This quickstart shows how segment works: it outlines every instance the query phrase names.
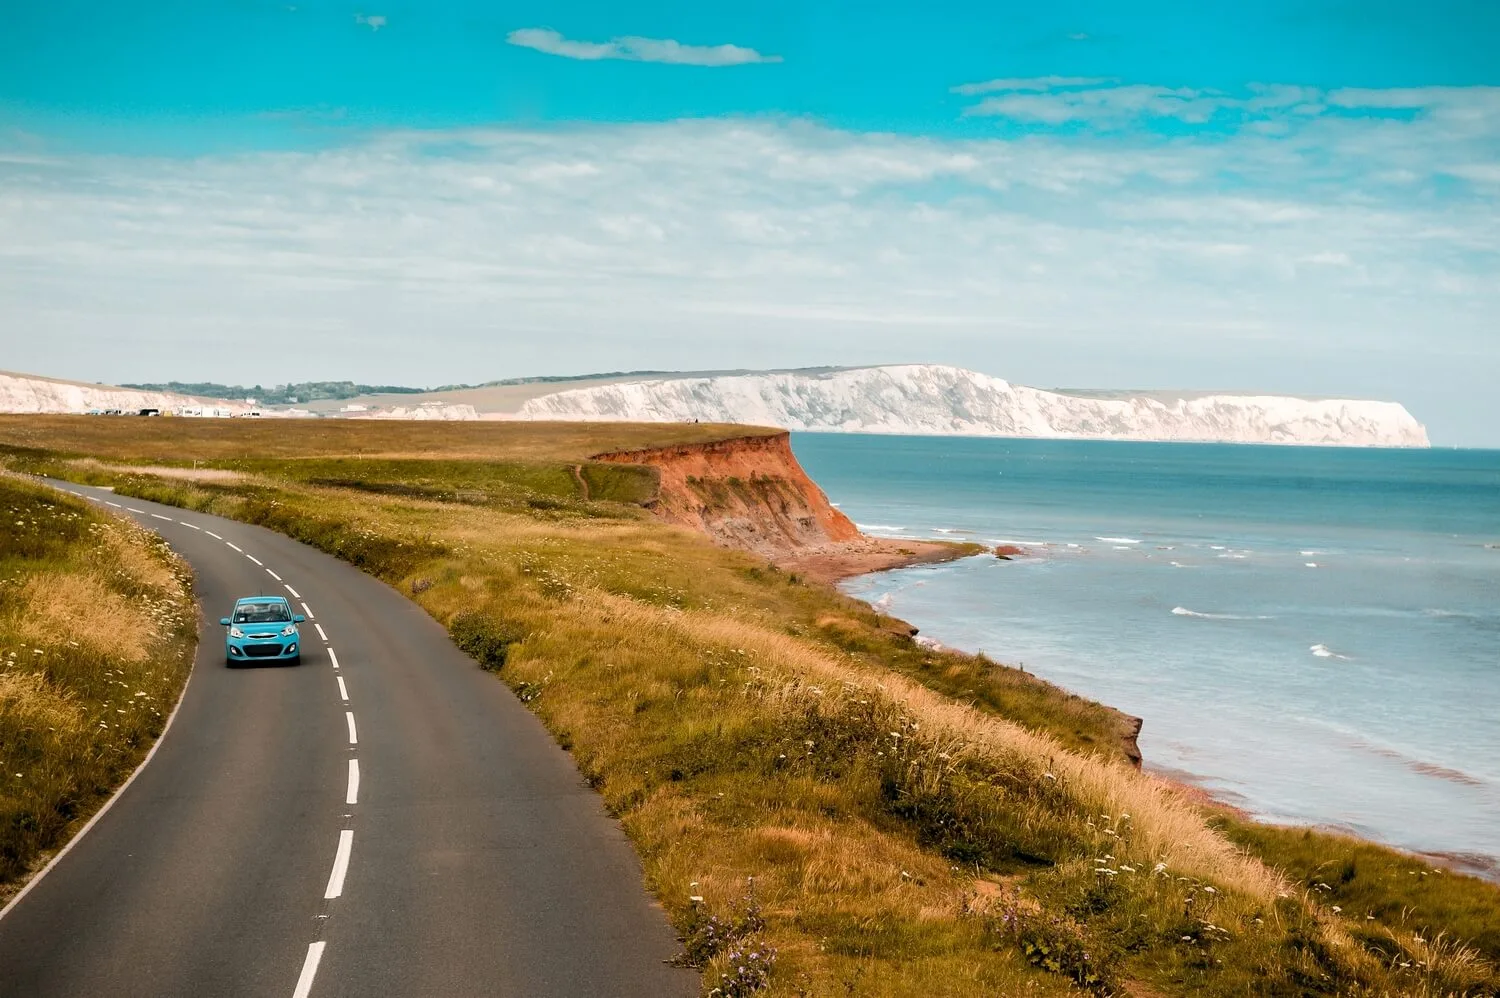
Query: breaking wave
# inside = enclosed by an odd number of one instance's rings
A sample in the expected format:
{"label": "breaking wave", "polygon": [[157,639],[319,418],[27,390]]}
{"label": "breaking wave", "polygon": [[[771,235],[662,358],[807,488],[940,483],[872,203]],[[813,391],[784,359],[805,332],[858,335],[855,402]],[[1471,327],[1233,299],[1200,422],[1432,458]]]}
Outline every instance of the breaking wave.
{"label": "breaking wave", "polygon": [[1174,615],[1205,619],[1228,620],[1267,620],[1275,618],[1265,615],[1248,615],[1220,614],[1195,611],[1178,605],[1170,611]]}

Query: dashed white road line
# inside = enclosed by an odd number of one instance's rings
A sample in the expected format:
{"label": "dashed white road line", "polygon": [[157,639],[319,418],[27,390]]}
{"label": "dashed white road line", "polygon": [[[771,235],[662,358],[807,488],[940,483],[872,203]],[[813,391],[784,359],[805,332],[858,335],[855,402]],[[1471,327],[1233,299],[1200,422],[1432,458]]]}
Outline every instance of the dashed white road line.
{"label": "dashed white road line", "polygon": [[320,637],[325,643],[329,640],[321,625],[315,622],[314,626]]}
{"label": "dashed white road line", "polygon": [[330,646],[328,652],[333,668],[338,669],[339,667],[339,663],[336,654]]}
{"label": "dashed white road line", "polygon": [[333,868],[325,892],[325,899],[333,899],[341,895],[350,857],[352,847],[353,831],[349,829],[340,830],[340,836]]}
{"label": "dashed white road line", "polygon": [[294,598],[301,599],[300,594],[292,587],[288,584],[283,583],[284,587],[287,591],[291,593]]}
{"label": "dashed white road line", "polygon": [[209,536],[219,540],[223,540],[222,536],[214,532],[205,529],[204,532]]}
{"label": "dashed white road line", "polygon": [[350,759],[348,767],[348,784],[346,796],[346,804],[352,805],[358,803],[358,794],[360,782],[360,771],[358,759]]}
{"label": "dashed white road line", "polygon": [[264,563],[252,555],[246,554],[247,559],[251,561],[257,565],[257,566],[264,567]]}
{"label": "dashed white road line", "polygon": [[230,548],[235,551],[243,554],[243,550],[233,543],[226,541],[226,545]]}
{"label": "dashed white road line", "polygon": [[201,528],[187,521],[181,521],[177,521],[182,525],[191,529],[197,530],[201,530]]}
{"label": "dashed white road line", "polygon": [[315,618],[315,614],[311,611],[306,602],[301,602],[301,606],[303,607],[305,614],[309,619]]}
{"label": "dashed white road line", "polygon": [[146,512],[145,510],[132,507],[124,507],[127,511],[135,513],[143,514]]}
{"label": "dashed white road line", "polygon": [[349,698],[344,678],[340,674],[336,678],[339,687],[341,699],[346,703],[348,702]]}
{"label": "dashed white road line", "polygon": [[114,508],[122,508],[121,504],[116,503],[111,501],[105,500],[105,504]]}
{"label": "dashed white road line", "polygon": [[174,522],[172,518],[161,514],[153,513],[148,514],[154,518],[165,521],[170,522]]}
{"label": "dashed white road line", "polygon": [[278,581],[282,581],[281,577],[271,569],[267,566],[266,570],[268,574]]}
{"label": "dashed white road line", "polygon": [[348,731],[349,743],[351,745],[357,744],[357,734],[354,713],[346,711],[346,719]]}
{"label": "dashed white road line", "polygon": [[293,993],[293,998],[308,998],[326,945],[326,941],[317,941],[309,945],[303,966]]}

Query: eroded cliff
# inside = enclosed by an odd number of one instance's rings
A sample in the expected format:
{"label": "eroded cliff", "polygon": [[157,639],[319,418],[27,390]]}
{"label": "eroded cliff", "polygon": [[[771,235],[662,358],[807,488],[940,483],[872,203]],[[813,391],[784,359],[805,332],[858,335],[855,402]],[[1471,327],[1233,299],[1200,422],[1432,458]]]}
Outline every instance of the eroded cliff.
{"label": "eroded cliff", "polygon": [[774,558],[827,545],[858,540],[860,535],[854,524],[828,501],[827,497],[802,469],[791,449],[788,432],[740,437],[717,442],[598,454],[593,460],[648,466],[657,476],[657,494],[648,506],[664,520],[704,532],[718,543]]}

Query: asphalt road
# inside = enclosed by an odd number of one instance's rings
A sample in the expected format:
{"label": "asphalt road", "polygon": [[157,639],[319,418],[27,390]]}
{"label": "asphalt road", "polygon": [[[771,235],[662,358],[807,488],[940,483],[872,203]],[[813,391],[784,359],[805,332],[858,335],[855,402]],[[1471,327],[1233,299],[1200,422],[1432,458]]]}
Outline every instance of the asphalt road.
{"label": "asphalt road", "polygon": [[[160,532],[193,565],[203,612],[198,657],[180,708],[155,755],[91,830],[0,920],[0,996],[469,996],[685,996],[697,994],[698,975],[665,964],[679,948],[663,914],[643,888],[641,868],[626,838],[561,749],[507,688],[452,645],[442,627],[393,589],[318,551],[260,528],[59,482]],[[239,595],[283,593],[308,609],[302,666],[225,668],[219,619]]]}

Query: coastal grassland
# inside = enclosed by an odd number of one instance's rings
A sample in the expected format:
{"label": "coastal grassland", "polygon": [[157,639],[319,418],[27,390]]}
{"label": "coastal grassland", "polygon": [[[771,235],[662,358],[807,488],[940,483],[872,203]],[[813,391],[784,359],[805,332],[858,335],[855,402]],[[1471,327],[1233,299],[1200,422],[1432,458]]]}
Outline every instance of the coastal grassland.
{"label": "coastal grassland", "polygon": [[437,460],[578,462],[604,451],[623,451],[783,432],[777,429],[718,424],[611,423],[602,435],[598,424],[576,422],[472,421],[221,419],[0,415],[0,438],[8,445],[122,463],[181,463],[288,458],[347,457]]}
{"label": "coastal grassland", "polygon": [[1339,833],[1317,829],[1266,825],[1248,821],[1227,810],[1209,821],[1234,842],[1279,867],[1293,884],[1317,897],[1327,906],[1339,906],[1355,923],[1356,934],[1368,927],[1370,942],[1378,947],[1389,945],[1384,940],[1386,926],[1402,925],[1435,946],[1463,945],[1491,963],[1500,964],[1500,894],[1490,883],[1453,873],[1424,859]]}
{"label": "coastal grassland", "polygon": [[161,730],[190,670],[196,637],[196,618],[186,567],[153,535],[127,522],[95,511],[80,501],[9,475],[0,474],[0,901],[86,820],[138,763]]}
{"label": "coastal grassland", "polygon": [[[343,472],[305,476],[270,469],[230,481],[189,481],[90,468],[125,492],[270,526],[343,557],[414,596],[482,666],[495,671],[545,722],[632,837],[653,889],[684,937],[685,960],[705,970],[705,993],[748,994],[762,981],[756,968],[772,962],[766,994],[957,995],[1002,994],[1495,994],[1500,983],[1474,926],[1405,883],[1380,881],[1382,913],[1340,905],[1306,880],[1297,849],[1270,834],[1254,849],[1194,800],[1126,763],[1116,714],[982,658],[918,648],[895,622],[833,591],[657,522],[634,506],[558,494],[535,506],[524,482],[510,499],[450,500],[435,463],[418,470],[442,496],[319,482],[355,480]],[[81,470],[57,456],[11,449],[7,462],[32,471]],[[1500,899],[1491,886],[1445,874],[1475,898]],[[1370,846],[1391,861],[1416,861]]]}

